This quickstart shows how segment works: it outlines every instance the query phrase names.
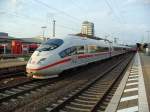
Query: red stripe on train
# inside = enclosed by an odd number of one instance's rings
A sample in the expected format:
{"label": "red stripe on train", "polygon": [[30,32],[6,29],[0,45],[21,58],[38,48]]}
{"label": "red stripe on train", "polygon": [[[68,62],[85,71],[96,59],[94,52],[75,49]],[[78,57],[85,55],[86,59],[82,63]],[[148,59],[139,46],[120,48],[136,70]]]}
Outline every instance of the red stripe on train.
{"label": "red stripe on train", "polygon": [[[62,60],[54,63],[40,68],[34,69],[26,68],[29,70],[35,71],[44,69],[54,66],[65,63],[72,60],[70,59],[72,58],[69,58]],[[84,55],[86,54],[80,55],[78,57],[79,59],[84,58],[92,57],[95,56],[109,53],[111,52],[104,52],[102,53],[94,54],[90,55],[92,54],[88,54]]]}
{"label": "red stripe on train", "polygon": [[84,54],[78,56],[79,60],[81,58],[87,58],[95,56],[97,56],[110,53],[111,52],[100,52],[102,53],[89,54],[86,55]]}
{"label": "red stripe on train", "polygon": [[[52,64],[49,64],[50,65],[44,66],[45,67],[37,68],[37,69],[29,69],[29,70],[33,70],[34,71],[45,69],[54,66],[67,62],[71,60],[71,58],[69,58],[59,61]],[[28,68],[27,69],[28,69]]]}

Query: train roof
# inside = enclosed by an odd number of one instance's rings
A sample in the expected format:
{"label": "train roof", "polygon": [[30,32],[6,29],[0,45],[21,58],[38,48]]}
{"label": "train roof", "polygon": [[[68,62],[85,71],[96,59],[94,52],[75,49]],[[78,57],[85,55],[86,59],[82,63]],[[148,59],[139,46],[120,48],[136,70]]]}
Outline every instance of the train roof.
{"label": "train roof", "polygon": [[[105,46],[103,47],[108,46],[110,45],[109,41],[99,38],[98,40],[98,37],[94,38],[90,38],[85,36],[84,37],[82,36],[72,35],[68,35],[66,36],[59,38],[61,37],[56,37],[53,39],[62,39],[63,40],[65,44],[72,46],[77,45],[92,45]],[[126,45],[118,44],[111,43],[112,47],[127,48],[131,48],[131,47]]]}
{"label": "train roof", "polygon": [[132,48],[130,46],[119,44],[113,44],[113,47],[117,47],[124,48]]}
{"label": "train roof", "polygon": [[89,44],[94,45],[107,46],[110,44],[106,41],[99,39],[100,40],[91,38],[84,37],[73,35],[68,35],[66,36],[59,39],[61,39],[65,42],[69,44],[71,43],[72,44],[80,44],[84,45]]}

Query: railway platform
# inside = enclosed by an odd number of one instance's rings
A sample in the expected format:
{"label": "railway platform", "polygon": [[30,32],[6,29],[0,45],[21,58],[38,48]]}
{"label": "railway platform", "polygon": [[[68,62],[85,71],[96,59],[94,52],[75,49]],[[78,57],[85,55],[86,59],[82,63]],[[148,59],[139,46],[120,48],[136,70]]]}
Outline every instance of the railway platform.
{"label": "railway platform", "polygon": [[137,53],[129,66],[129,68],[126,72],[114,95],[106,109],[105,112],[149,112],[150,102],[150,96],[149,98],[150,92],[150,56],[146,56],[146,55],[141,53]]}
{"label": "railway platform", "polygon": [[0,60],[0,69],[13,67],[18,66],[26,65],[27,63],[28,62],[20,59],[6,59],[4,60]]}

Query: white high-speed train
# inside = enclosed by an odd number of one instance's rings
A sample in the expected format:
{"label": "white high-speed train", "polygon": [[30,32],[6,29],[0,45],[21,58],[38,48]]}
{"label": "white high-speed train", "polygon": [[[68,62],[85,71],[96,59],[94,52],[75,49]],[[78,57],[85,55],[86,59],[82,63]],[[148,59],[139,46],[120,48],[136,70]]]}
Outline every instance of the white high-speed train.
{"label": "white high-speed train", "polygon": [[94,39],[72,35],[69,35],[63,38],[56,38],[50,39],[45,42],[39,46],[32,55],[27,64],[26,68],[27,74],[28,76],[33,78],[42,79],[54,77],[57,77],[62,71],[80,66],[85,65],[92,62],[97,61],[108,58],[112,56],[118,55],[129,51],[130,48],[126,46],[120,46],[116,45],[114,46],[110,43],[106,41],[102,40]]}

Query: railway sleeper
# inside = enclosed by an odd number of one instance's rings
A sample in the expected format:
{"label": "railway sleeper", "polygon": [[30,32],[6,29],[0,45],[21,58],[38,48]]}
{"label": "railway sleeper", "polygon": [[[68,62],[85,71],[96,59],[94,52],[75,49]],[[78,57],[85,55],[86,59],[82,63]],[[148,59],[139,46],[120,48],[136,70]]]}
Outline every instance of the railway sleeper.
{"label": "railway sleeper", "polygon": [[31,88],[35,87],[32,85],[24,85],[23,87]]}
{"label": "railway sleeper", "polygon": [[78,96],[79,98],[85,100],[90,101],[88,100],[95,101],[96,101],[100,99],[102,97],[96,98],[89,97],[83,96]]}
{"label": "railway sleeper", "polygon": [[107,101],[102,102],[103,105],[108,105],[110,103]]}
{"label": "railway sleeper", "polygon": [[64,110],[66,110],[68,112],[90,112],[90,109],[85,109],[74,107],[69,106],[65,106]]}
{"label": "railway sleeper", "polygon": [[1,92],[0,100],[6,97],[10,96],[10,95],[2,93]]}
{"label": "railway sleeper", "polygon": [[73,107],[77,107],[86,109],[90,109],[94,106],[91,104],[85,104],[76,102],[72,101],[74,102],[70,102],[69,106]]}
{"label": "railway sleeper", "polygon": [[12,88],[11,91],[19,92],[23,91],[23,90],[15,88]]}
{"label": "railway sleeper", "polygon": [[10,103],[6,102],[2,102],[3,103],[1,104],[6,106]]}
{"label": "railway sleeper", "polygon": [[97,102],[95,101],[89,101],[80,99],[76,99],[73,101],[80,103],[91,104],[95,104]]}
{"label": "railway sleeper", "polygon": [[104,90],[105,92],[105,89],[100,89],[98,90],[90,88],[86,91],[94,92],[103,93]]}
{"label": "railway sleeper", "polygon": [[19,87],[17,87],[17,89],[26,90],[29,88],[22,86]]}
{"label": "railway sleeper", "polygon": [[59,110],[59,112],[66,112],[68,111],[63,110]]}
{"label": "railway sleeper", "polygon": [[87,94],[98,95],[103,95],[103,93],[101,92],[96,92],[88,91],[83,92]]}
{"label": "railway sleeper", "polygon": [[7,90],[3,93],[10,95],[16,94],[16,92],[8,90]]}
{"label": "railway sleeper", "polygon": [[100,85],[98,86],[94,86],[89,88],[90,90],[90,88],[99,90],[100,88],[101,90],[107,88],[108,84],[107,86],[105,85],[106,86]]}
{"label": "railway sleeper", "polygon": [[18,100],[13,98],[9,100],[12,102],[16,102]]}
{"label": "railway sleeper", "polygon": [[16,98],[20,99],[24,99],[24,97],[23,96],[19,96]]}
{"label": "railway sleeper", "polygon": [[96,95],[84,93],[82,93],[82,96],[91,97],[99,98],[100,96],[101,95]]}
{"label": "railway sleeper", "polygon": [[106,109],[107,105],[102,105],[99,107],[99,111],[100,110],[104,111]]}

